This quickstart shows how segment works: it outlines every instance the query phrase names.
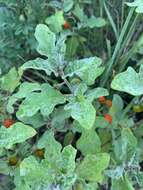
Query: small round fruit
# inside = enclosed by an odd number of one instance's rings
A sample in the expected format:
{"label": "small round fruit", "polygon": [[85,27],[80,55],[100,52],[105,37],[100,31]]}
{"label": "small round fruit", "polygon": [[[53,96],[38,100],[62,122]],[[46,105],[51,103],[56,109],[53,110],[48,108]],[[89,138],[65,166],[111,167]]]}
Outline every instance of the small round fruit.
{"label": "small round fruit", "polygon": [[15,166],[18,162],[18,158],[15,156],[11,157],[10,156],[8,163],[10,164],[8,165]]}
{"label": "small round fruit", "polygon": [[16,122],[12,119],[5,119],[3,122],[3,126],[7,128],[9,128]]}
{"label": "small round fruit", "polygon": [[106,98],[104,96],[100,96],[102,97],[99,97],[99,101],[102,105],[103,104],[106,102]]}
{"label": "small round fruit", "polygon": [[110,100],[106,100],[105,104],[109,107],[112,107],[112,101]]}
{"label": "small round fruit", "polygon": [[36,149],[35,154],[36,156],[40,158],[44,158],[44,156],[45,150],[43,149]]}
{"label": "small round fruit", "polygon": [[66,29],[70,29],[71,28],[71,24],[70,26],[69,22],[65,21],[64,25],[63,23],[63,28]]}
{"label": "small round fruit", "polygon": [[109,122],[111,125],[112,121],[112,116],[108,114],[105,114],[104,116],[105,120]]}

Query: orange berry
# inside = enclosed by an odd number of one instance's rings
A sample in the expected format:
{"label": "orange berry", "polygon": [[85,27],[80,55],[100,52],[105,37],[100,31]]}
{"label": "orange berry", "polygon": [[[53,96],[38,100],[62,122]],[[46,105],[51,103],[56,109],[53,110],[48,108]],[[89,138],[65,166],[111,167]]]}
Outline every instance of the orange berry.
{"label": "orange berry", "polygon": [[105,114],[104,116],[105,120],[109,122],[111,125],[112,121],[112,116],[108,114]]}
{"label": "orange berry", "polygon": [[110,100],[106,100],[105,104],[109,107],[113,106],[112,105],[112,101]]}
{"label": "orange berry", "polygon": [[45,150],[43,149],[36,149],[35,154],[36,156],[40,158],[44,158],[44,156]]}
{"label": "orange berry", "polygon": [[12,127],[10,126],[12,125],[16,122],[14,120],[10,119],[5,119],[3,122],[4,127],[8,128]]}
{"label": "orange berry", "polygon": [[106,102],[106,98],[104,96],[100,96],[102,97],[99,97],[99,101],[102,105],[103,104]]}
{"label": "orange berry", "polygon": [[64,24],[63,23],[63,28],[66,29],[70,29],[71,27],[71,26],[66,20]]}

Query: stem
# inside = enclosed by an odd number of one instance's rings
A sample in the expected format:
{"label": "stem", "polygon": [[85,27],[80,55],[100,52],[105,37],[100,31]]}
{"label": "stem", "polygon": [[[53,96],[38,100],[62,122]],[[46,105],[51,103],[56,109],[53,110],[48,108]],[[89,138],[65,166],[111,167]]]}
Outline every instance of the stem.
{"label": "stem", "polygon": [[109,77],[110,73],[111,70],[114,63],[116,57],[121,46],[122,42],[124,38],[124,36],[128,27],[130,21],[134,12],[134,8],[131,8],[128,15],[123,27],[120,35],[116,45],[112,56],[110,61],[109,62],[108,61],[109,65],[107,65],[107,69],[104,75],[104,77],[102,81],[101,82],[101,86],[104,86]]}
{"label": "stem", "polygon": [[64,82],[67,86],[71,92],[72,94],[73,92],[72,88],[70,84],[66,78],[64,74],[63,70],[61,70],[61,76],[64,81]]}
{"label": "stem", "polygon": [[[124,49],[124,51],[125,51],[133,35],[135,30],[135,26],[137,22],[138,18],[139,15],[137,14],[132,24],[126,37],[119,51],[118,56],[116,59],[115,65],[117,65],[117,63]],[[122,65],[121,66],[122,68]]]}
{"label": "stem", "polygon": [[109,20],[115,34],[116,40],[118,40],[119,35],[118,34],[116,26],[113,19],[112,18],[112,17],[104,1],[104,8]]}
{"label": "stem", "polygon": [[134,103],[137,97],[134,97],[131,101],[126,107],[123,111],[122,115],[122,119],[126,114],[129,110],[130,110]]}
{"label": "stem", "polygon": [[125,0],[122,0],[122,9],[121,22],[121,29],[123,27],[124,17],[124,10],[125,4]]}

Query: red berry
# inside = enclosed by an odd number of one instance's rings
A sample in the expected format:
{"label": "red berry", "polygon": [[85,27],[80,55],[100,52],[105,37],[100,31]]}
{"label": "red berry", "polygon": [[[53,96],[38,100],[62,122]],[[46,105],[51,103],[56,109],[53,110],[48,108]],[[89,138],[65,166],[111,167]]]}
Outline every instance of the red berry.
{"label": "red berry", "polygon": [[66,20],[64,24],[63,23],[63,28],[66,29],[70,29],[71,27],[71,26]]}
{"label": "red berry", "polygon": [[106,102],[106,98],[104,96],[100,96],[102,97],[99,97],[99,101],[102,105],[103,104]]}
{"label": "red berry", "polygon": [[15,121],[11,119],[5,119],[3,122],[3,126],[7,128],[10,128],[12,124],[13,125],[15,122]]}
{"label": "red berry", "polygon": [[112,121],[112,116],[108,114],[105,114],[104,116],[105,120],[109,122],[111,125]]}

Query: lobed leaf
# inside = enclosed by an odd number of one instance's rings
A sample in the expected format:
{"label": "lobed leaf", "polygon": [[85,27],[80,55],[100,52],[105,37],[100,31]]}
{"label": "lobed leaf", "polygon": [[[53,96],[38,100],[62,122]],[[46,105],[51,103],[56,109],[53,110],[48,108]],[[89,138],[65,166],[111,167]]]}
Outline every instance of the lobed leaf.
{"label": "lobed leaf", "polygon": [[33,128],[28,125],[26,125],[20,122],[18,122],[14,124],[9,128],[5,128],[4,126],[1,126],[0,131],[0,148],[4,147],[5,148],[11,148],[11,146],[17,143],[19,143],[23,142],[32,137],[35,136],[36,132]]}

